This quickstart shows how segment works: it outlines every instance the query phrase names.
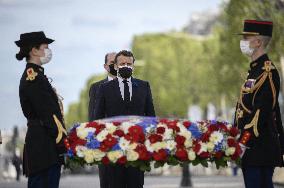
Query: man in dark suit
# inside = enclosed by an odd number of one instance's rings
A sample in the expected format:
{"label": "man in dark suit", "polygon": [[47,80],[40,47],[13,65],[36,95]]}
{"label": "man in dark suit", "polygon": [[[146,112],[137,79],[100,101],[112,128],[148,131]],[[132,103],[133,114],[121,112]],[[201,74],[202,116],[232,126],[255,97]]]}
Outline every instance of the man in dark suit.
{"label": "man in dark suit", "polygon": [[240,143],[243,149],[242,164],[242,169],[246,188],[272,188],[273,186],[272,178],[275,167],[283,167],[284,141],[284,136],[278,99],[280,87],[280,76],[275,66],[270,60],[265,51],[268,44],[272,36],[272,31],[273,23],[268,21],[245,20],[244,25],[244,29],[242,33],[243,37],[240,43],[240,46],[242,53],[250,57],[252,61],[248,73],[247,79],[241,88],[241,94],[237,106],[235,118],[235,125],[241,130]]}
{"label": "man in dark suit", "polygon": [[105,56],[105,60],[104,67],[107,72],[108,73],[107,78],[104,79],[99,81],[92,84],[89,91],[89,104],[88,113],[89,121],[93,121],[94,120],[94,116],[95,104],[97,96],[97,92],[100,85],[105,82],[112,80],[117,77],[117,72],[114,67],[114,62],[116,53],[114,52],[110,53],[107,53]]}
{"label": "man in dark suit", "polygon": [[[99,89],[98,97],[95,108],[95,119],[99,119],[116,116],[127,115],[152,116],[155,116],[155,113],[152,98],[150,86],[148,82],[136,79],[132,77],[132,74],[135,60],[133,54],[129,51],[123,50],[116,55],[115,60],[115,67],[118,72],[118,78],[105,83],[103,83]],[[106,173],[101,175],[106,178],[108,184],[107,187],[110,188],[142,188],[144,183],[144,172],[139,170],[138,168],[120,166],[118,165],[116,166],[104,166],[106,169]]]}

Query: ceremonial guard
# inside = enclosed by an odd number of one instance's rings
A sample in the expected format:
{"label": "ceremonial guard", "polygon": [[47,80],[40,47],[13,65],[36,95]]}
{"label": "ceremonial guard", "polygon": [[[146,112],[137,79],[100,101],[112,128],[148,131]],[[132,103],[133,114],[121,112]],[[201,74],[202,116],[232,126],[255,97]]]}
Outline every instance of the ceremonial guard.
{"label": "ceremonial guard", "polygon": [[58,188],[60,176],[61,166],[64,161],[63,155],[65,151],[63,140],[66,136],[66,132],[64,124],[63,113],[63,109],[61,97],[57,95],[55,90],[51,85],[48,79],[44,73],[44,68],[41,66],[51,61],[52,53],[47,44],[51,44],[54,40],[47,38],[43,32],[33,32],[31,33],[25,33],[20,35],[20,40],[15,42],[20,49],[20,50],[16,57],[19,61],[25,58],[27,62],[26,67],[21,77],[19,89],[20,101],[23,113],[27,120],[27,125],[28,127],[25,140],[23,166],[24,173],[28,178],[28,188]]}
{"label": "ceremonial guard", "polygon": [[272,35],[273,23],[269,21],[245,20],[243,32],[240,34],[244,37],[240,42],[240,48],[243,54],[244,54],[251,58],[250,68],[246,79],[243,85],[242,85],[235,115],[235,124],[241,132],[240,141],[243,150],[242,161],[242,169],[246,188],[269,188],[273,187],[272,176],[273,176],[274,168],[283,166],[283,158],[284,144],[283,129],[280,110],[278,101],[278,97],[280,88],[280,79],[279,74],[275,66],[266,53],[266,49],[271,39]]}

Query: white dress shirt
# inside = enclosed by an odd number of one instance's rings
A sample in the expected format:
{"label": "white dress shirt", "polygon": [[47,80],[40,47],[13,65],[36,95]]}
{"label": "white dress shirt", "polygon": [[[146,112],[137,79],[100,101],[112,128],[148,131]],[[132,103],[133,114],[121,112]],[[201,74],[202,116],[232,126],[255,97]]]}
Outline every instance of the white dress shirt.
{"label": "white dress shirt", "polygon": [[107,77],[108,81],[110,81],[114,79],[114,78],[108,75]]}
{"label": "white dress shirt", "polygon": [[[124,85],[123,81],[124,79],[118,76],[117,78],[119,83],[120,92],[123,99],[124,101]],[[132,86],[131,77],[127,79],[128,83],[127,81],[129,87],[130,99],[131,102],[132,94]]]}

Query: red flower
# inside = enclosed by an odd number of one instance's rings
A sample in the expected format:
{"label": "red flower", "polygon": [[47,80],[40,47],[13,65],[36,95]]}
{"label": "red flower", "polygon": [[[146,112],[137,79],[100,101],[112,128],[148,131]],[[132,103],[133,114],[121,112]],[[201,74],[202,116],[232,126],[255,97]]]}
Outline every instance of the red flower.
{"label": "red flower", "polygon": [[167,159],[167,153],[165,149],[161,149],[157,152],[154,152],[153,155],[154,160],[157,161],[166,161]]}
{"label": "red flower", "polygon": [[113,134],[117,136],[122,137],[125,135],[123,131],[121,130],[116,130]]}
{"label": "red flower", "polygon": [[236,127],[232,127],[229,132],[232,137],[236,137],[239,133],[239,131]]}
{"label": "red flower", "polygon": [[97,127],[99,124],[96,122],[95,121],[87,123],[86,127],[98,128]]}
{"label": "red flower", "polygon": [[145,161],[147,161],[151,159],[151,155],[149,151],[148,153],[146,146],[141,144],[142,145],[138,145],[135,150],[139,155],[139,159]]}
{"label": "red flower", "polygon": [[102,159],[102,163],[105,165],[109,164],[110,162],[110,161],[107,156],[104,156]]}
{"label": "red flower", "polygon": [[228,129],[226,125],[224,124],[220,124],[220,129],[224,131],[224,132],[228,132]]}
{"label": "red flower", "polygon": [[120,126],[121,124],[121,122],[112,122],[114,126]]}
{"label": "red flower", "polygon": [[175,154],[177,157],[178,158],[182,161],[184,161],[188,160],[188,156],[186,150],[183,148],[178,148]]}
{"label": "red flower", "polygon": [[169,129],[173,129],[175,132],[179,132],[180,130],[181,129],[177,126],[177,122],[179,121],[175,120],[173,121],[169,121],[167,124],[167,125]]}
{"label": "red flower", "polygon": [[133,142],[138,142],[143,143],[145,140],[145,136],[143,130],[140,126],[136,125],[134,126],[133,126],[128,129],[129,133],[128,132],[129,136],[129,139]]}
{"label": "red flower", "polygon": [[196,153],[200,153],[199,152],[201,148],[201,145],[197,142],[196,142],[193,147],[193,151]]}
{"label": "red flower", "polygon": [[188,121],[184,121],[183,124],[186,128],[189,128],[191,126],[191,122]]}
{"label": "red flower", "polygon": [[102,142],[99,149],[104,152],[108,151],[109,149],[109,147],[104,144],[106,143]]}
{"label": "red flower", "polygon": [[103,124],[99,124],[95,127],[96,129],[95,134],[98,135],[104,128],[105,130],[105,125]]}
{"label": "red flower", "polygon": [[152,143],[153,144],[154,143],[162,141],[162,136],[157,134],[151,134],[148,138],[151,144]]}
{"label": "red flower", "polygon": [[210,125],[208,128],[209,133],[210,132],[217,131],[218,129],[219,128],[215,125]]}
{"label": "red flower", "polygon": [[117,160],[117,163],[120,164],[126,164],[127,160],[125,156],[123,156]]}
{"label": "red flower", "polygon": [[231,147],[236,147],[237,143],[233,138],[228,138],[227,141],[228,146]]}
{"label": "red flower", "polygon": [[239,155],[236,151],[231,157],[231,159],[235,161],[236,160],[240,157],[240,153]]}
{"label": "red flower", "polygon": [[69,137],[69,141],[72,142],[73,142],[79,139],[79,136],[78,138],[76,130],[72,130],[74,131],[70,132]]}
{"label": "red flower", "polygon": [[183,146],[185,141],[185,137],[180,135],[176,135],[175,139],[175,143],[176,142],[178,146]]}
{"label": "red flower", "polygon": [[211,133],[212,132],[208,131],[207,132],[203,134],[201,138],[202,142],[208,142],[211,135]]}
{"label": "red flower", "polygon": [[166,124],[170,121],[168,119],[160,119],[160,123]]}
{"label": "red flower", "polygon": [[140,143],[144,143],[145,139],[145,135],[143,134],[139,135],[135,134],[132,135],[128,133],[128,134],[124,136],[126,140],[130,141],[132,144],[133,142]]}
{"label": "red flower", "polygon": [[163,127],[158,127],[157,129],[157,133],[160,134],[164,134],[165,130],[165,128]]}
{"label": "red flower", "polygon": [[216,159],[221,159],[223,155],[223,152],[219,151],[215,153],[214,156]]}
{"label": "red flower", "polygon": [[136,125],[135,126],[131,126],[128,130],[129,134],[132,135],[138,135],[143,134],[143,130],[140,126]]}
{"label": "red flower", "polygon": [[112,148],[113,146],[117,144],[117,141],[115,137],[114,137],[110,134],[109,133],[106,137],[106,138],[103,142],[108,148]]}
{"label": "red flower", "polygon": [[199,156],[202,158],[209,158],[210,157],[210,153],[208,152],[202,152]]}

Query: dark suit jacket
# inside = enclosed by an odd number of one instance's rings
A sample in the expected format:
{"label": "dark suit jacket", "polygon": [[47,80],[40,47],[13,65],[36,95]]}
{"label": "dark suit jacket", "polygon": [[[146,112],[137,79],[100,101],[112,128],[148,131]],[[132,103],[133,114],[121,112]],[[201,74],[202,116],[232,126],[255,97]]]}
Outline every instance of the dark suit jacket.
{"label": "dark suit jacket", "polygon": [[101,84],[107,82],[108,80],[108,78],[101,80],[92,84],[89,91],[89,100],[88,115],[89,121],[93,121],[94,119],[95,105],[97,97],[97,93],[99,88]]}
{"label": "dark suit jacket", "polygon": [[132,96],[131,101],[127,104],[124,102],[120,92],[119,84],[117,79],[104,83],[103,83],[99,89],[98,96],[95,108],[95,114],[94,116],[95,120],[114,116],[127,115],[151,116],[155,116],[155,113],[152,98],[150,86],[148,82],[133,78],[132,79]]}

